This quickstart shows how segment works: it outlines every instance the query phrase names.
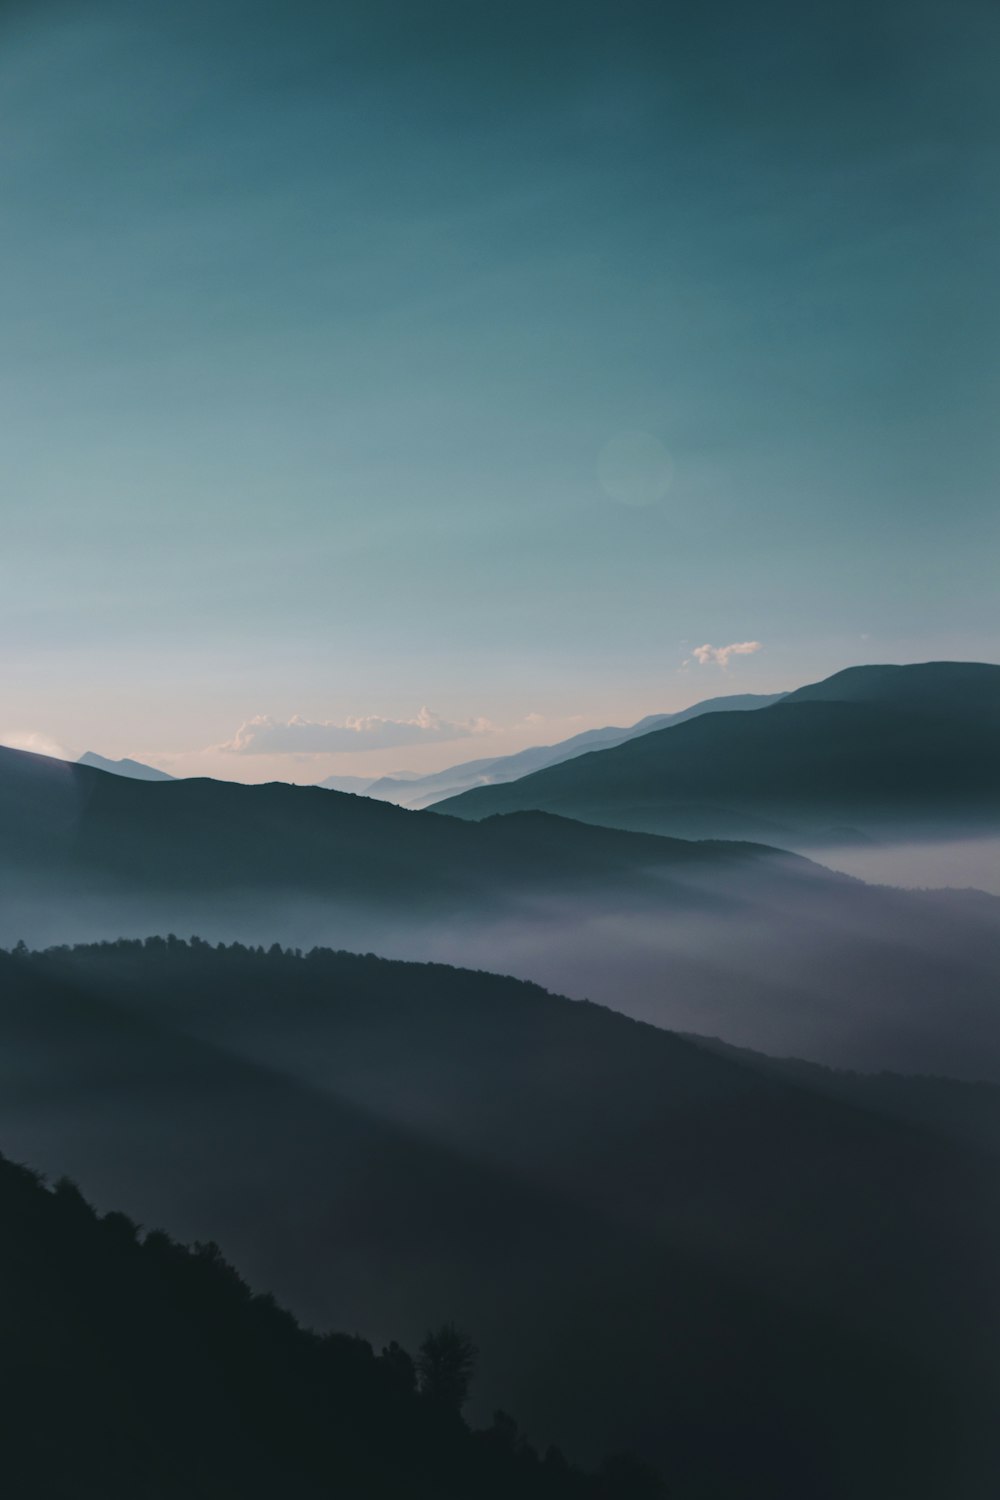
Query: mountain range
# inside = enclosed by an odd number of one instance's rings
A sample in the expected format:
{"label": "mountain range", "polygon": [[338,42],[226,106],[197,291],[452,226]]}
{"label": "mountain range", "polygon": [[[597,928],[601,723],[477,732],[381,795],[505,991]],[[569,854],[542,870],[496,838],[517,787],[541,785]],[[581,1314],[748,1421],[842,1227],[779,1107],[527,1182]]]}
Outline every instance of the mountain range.
{"label": "mountain range", "polygon": [[509,755],[466,762],[426,776],[398,775],[374,779],[361,788],[342,785],[344,778],[330,777],[319,785],[342,790],[356,790],[368,796],[412,808],[424,808],[473,787],[506,783],[548,766],[562,763],[593,751],[614,746],[668,725],[678,724],[706,713],[748,711],[779,701],[783,695],[736,694],[704,700],[676,713],[649,715],[628,728],[610,726],[584,731],[554,745],[532,747]]}
{"label": "mountain range", "polygon": [[[975,890],[902,890],[851,880],[796,851],[833,844],[983,836],[1000,826],[1000,668],[965,662],[852,669],[744,713],[700,704],[681,721],[637,726],[614,745],[591,737],[556,762],[418,811],[334,789],[173,778],[0,750],[0,1102],[0,1402],[9,1422],[4,1477],[25,1500],[343,1494],[515,1500],[642,1500],[662,1493],[651,1463],[675,1500],[993,1499],[1000,1481],[993,1393],[1000,1378],[1000,1316],[992,1290],[1000,1244],[1000,900]],[[431,1417],[401,1348],[454,1321],[481,1349],[469,1431],[456,1412]],[[514,1409],[539,1452],[552,1443],[591,1469],[616,1449],[639,1457],[588,1473],[537,1455],[503,1413]],[[80,1183],[48,1191],[11,1159]]]}
{"label": "mountain range", "polygon": [[[801,857],[761,845],[684,841],[575,822],[543,812],[519,813],[472,822],[312,788],[186,780],[150,784],[13,750],[0,750],[0,941],[39,944],[163,931],[198,932],[213,940],[278,941],[294,946],[330,945],[501,970],[678,1030],[722,1035],[731,1043],[847,1067],[937,1070],[968,1078],[1000,1078],[1000,1036],[995,1013],[996,974],[1000,968],[1000,900],[972,892],[897,891],[841,877]],[[652,736],[687,735],[715,721],[740,726],[784,710],[781,704],[752,713],[711,716]]]}
{"label": "mountain range", "polygon": [[858,666],[783,696],[780,701],[748,715],[707,714],[541,770],[502,786],[477,788],[436,803],[436,811],[471,820],[513,811],[542,810],[610,826],[682,837],[756,839],[793,848],[816,848],[865,839],[893,840],[978,834],[1000,828],[1000,667],[988,664],[939,662],[904,666]]}
{"label": "mountain range", "polygon": [[[593,750],[613,746],[633,737],[710,712],[751,710],[779,701],[782,695],[743,694],[712,698],[675,713],[650,715],[628,728],[609,726],[586,731],[553,745],[532,747],[510,755],[473,760],[427,775],[409,771],[396,771],[387,776],[366,776],[334,773],[316,784],[319,788],[367,796],[412,808],[422,808],[472,787],[505,782]],[[88,750],[78,763],[127,777],[148,780],[172,779],[168,774],[128,758],[113,760]]]}

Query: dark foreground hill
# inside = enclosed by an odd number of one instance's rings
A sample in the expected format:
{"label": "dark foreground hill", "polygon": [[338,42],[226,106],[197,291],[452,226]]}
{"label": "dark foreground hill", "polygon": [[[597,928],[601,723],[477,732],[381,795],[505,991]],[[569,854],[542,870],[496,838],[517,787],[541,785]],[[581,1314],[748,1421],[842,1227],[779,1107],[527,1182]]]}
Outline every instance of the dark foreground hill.
{"label": "dark foreground hill", "polygon": [[0,1418],[4,1493],[20,1500],[246,1500],[323,1500],[347,1494],[360,1500],[464,1500],[471,1495],[498,1500],[650,1500],[663,1492],[655,1477],[624,1459],[606,1462],[597,1476],[583,1476],[553,1450],[540,1459],[507,1417],[474,1434],[432,1386],[419,1392],[414,1359],[394,1343],[378,1354],[357,1336],[307,1332],[268,1295],[255,1295],[212,1242],[187,1250],[161,1231],[144,1234],[119,1211],[99,1217],[67,1178],[48,1191],[33,1172],[0,1157]]}
{"label": "dark foreground hill", "polygon": [[613,1013],[493,976],[319,951],[306,956],[158,940],[0,957],[0,1136],[8,1153],[77,1179],[90,1198],[187,1238],[223,1242],[254,1285],[267,1286],[311,1324],[414,1345],[426,1329],[451,1317],[473,1332],[482,1352],[476,1420],[500,1406],[519,1414],[532,1438],[590,1460],[611,1449],[632,1449],[661,1467],[676,1495],[704,1500],[884,1500],[884,1496],[992,1498],[1000,1478],[993,1396],[1000,1378],[1000,1329],[995,1286],[1000,1227],[995,1157],[929,1122],[898,1119],[891,1101],[839,1099]]}
{"label": "dark foreground hill", "polygon": [[[170,930],[254,942],[263,934],[292,946],[327,945],[511,971],[573,996],[597,999],[674,1029],[720,1034],[733,1043],[845,1065],[1000,1078],[1000,1032],[996,1002],[1000,957],[1000,901],[968,894],[903,892],[870,887],[764,845],[675,841],[528,812],[471,823],[318,789],[276,785],[251,787],[205,780],[146,783],[15,751],[0,751],[0,944],[24,938],[32,945]],[[723,717],[756,721],[773,709]]]}
{"label": "dark foreground hill", "polygon": [[543,810],[610,826],[692,838],[757,839],[787,847],[815,847],[863,838],[890,840],[976,834],[1000,826],[1000,665],[943,662],[907,666],[857,667],[786,695],[780,702],[751,713],[703,716],[538,772],[502,786],[477,788],[435,804],[438,811],[472,820],[517,810]]}

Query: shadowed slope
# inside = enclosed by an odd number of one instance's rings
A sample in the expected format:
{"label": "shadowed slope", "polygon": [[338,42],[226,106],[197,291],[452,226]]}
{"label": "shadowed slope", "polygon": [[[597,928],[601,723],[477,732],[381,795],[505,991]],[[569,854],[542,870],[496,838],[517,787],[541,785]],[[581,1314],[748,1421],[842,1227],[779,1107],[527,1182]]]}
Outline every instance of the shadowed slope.
{"label": "shadowed slope", "polygon": [[250,1274],[312,1320],[412,1341],[426,1324],[453,1315],[474,1331],[483,1352],[483,1398],[522,1413],[532,1433],[581,1453],[627,1445],[658,1459],[682,1495],[843,1496],[990,1494],[997,1473],[984,1401],[999,1372],[991,1286],[998,1240],[996,1167],[937,1135],[757,1072],[664,1032],[494,976],[319,952],[307,957],[159,941],[0,959],[0,1036],[6,1073],[0,1129],[8,1149],[54,1171],[68,1166],[90,1195],[190,1237],[223,1239]]}

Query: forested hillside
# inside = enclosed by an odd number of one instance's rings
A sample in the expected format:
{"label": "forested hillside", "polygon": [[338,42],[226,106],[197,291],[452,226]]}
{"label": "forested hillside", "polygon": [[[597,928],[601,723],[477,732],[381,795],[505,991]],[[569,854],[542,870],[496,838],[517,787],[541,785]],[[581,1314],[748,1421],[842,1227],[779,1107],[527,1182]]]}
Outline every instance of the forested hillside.
{"label": "forested hillside", "polygon": [[872,1079],[868,1098],[841,1097],[607,1011],[493,975],[318,950],[310,954],[155,940],[0,956],[0,1137],[8,1154],[74,1177],[97,1202],[189,1238],[223,1242],[255,1285],[268,1287],[309,1323],[416,1346],[426,1329],[451,1319],[474,1332],[482,1357],[470,1412],[482,1424],[496,1407],[515,1411],[535,1444],[555,1442],[585,1463],[622,1448],[655,1463],[680,1496],[779,1499],[855,1495],[991,1497],[1000,1470],[991,1415],[1000,1344],[993,1286],[1000,1247],[1000,1193],[994,1156],[934,1122],[900,1118],[891,1086]]}

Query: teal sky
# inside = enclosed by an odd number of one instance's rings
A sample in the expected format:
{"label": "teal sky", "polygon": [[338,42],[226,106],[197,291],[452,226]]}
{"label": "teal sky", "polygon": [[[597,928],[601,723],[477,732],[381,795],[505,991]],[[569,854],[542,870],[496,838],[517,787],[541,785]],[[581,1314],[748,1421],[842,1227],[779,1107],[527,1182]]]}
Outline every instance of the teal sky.
{"label": "teal sky", "polygon": [[[676,707],[720,692],[785,689],[858,661],[1000,657],[998,594],[1000,10],[974,1],[854,4],[505,3],[94,0],[86,5],[0,3],[0,390],[3,418],[0,578],[0,737],[76,753],[136,754],[176,770],[256,779],[438,766]],[[722,666],[694,647],[760,644]]]}

